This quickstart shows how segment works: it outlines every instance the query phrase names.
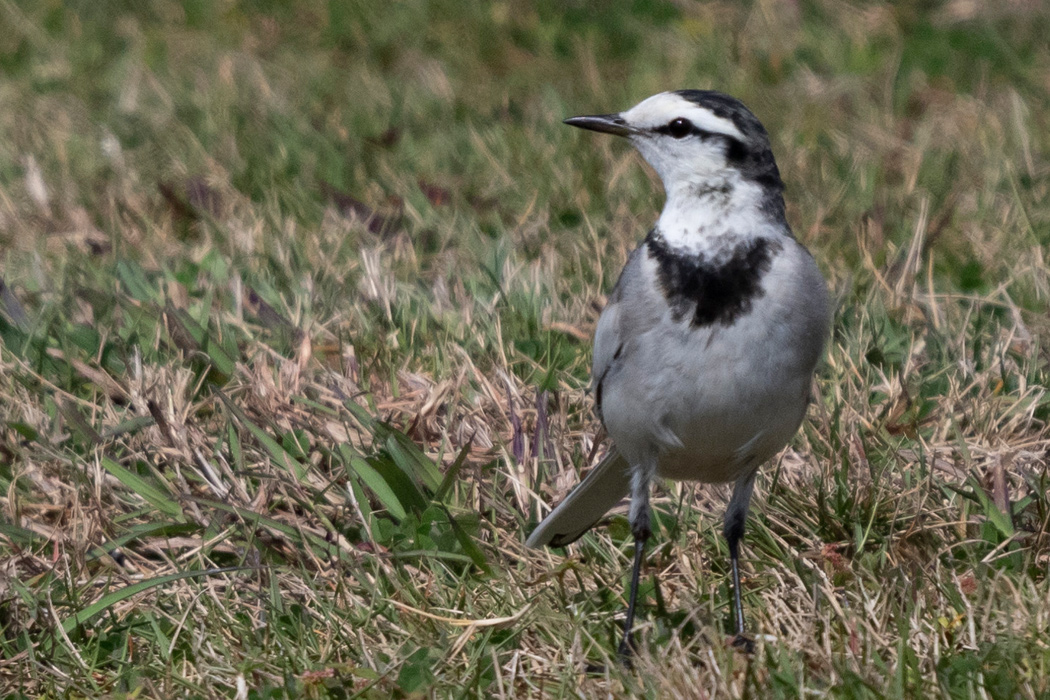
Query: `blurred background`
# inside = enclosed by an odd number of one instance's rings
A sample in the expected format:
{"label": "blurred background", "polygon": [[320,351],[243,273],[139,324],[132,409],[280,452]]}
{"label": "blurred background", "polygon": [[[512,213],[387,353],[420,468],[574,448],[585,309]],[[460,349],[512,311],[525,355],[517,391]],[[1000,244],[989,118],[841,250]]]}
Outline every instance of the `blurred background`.
{"label": "blurred background", "polygon": [[[1048,552],[1046,347],[1050,213],[1050,5],[1032,0],[875,3],[823,0],[567,2],[277,1],[0,2],[0,658],[0,679],[16,696],[121,694],[217,696],[667,695],[1045,697],[1050,659],[1045,640]],[[583,663],[612,654],[629,534],[619,515],[565,557],[522,550],[524,534],[571,486],[598,446],[588,385],[592,326],[625,259],[653,223],[662,203],[661,184],[625,143],[563,127],[566,116],[621,111],[658,91],[715,88],[741,98],[767,126],[787,190],[789,222],[824,270],[837,302],[835,329],[806,428],[764,477],[748,542],[748,611],[765,644],[752,659],[719,644],[730,618],[718,521],[726,495],[716,487],[673,486],[660,493],[660,533],[649,566],[662,580],[643,589],[654,673],[582,676]]]}

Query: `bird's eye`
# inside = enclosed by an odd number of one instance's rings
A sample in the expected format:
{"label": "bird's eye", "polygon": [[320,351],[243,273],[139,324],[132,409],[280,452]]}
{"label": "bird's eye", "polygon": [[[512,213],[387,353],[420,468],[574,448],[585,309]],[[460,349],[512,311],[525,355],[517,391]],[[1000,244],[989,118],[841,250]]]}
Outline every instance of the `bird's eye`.
{"label": "bird's eye", "polygon": [[667,131],[673,138],[680,139],[684,138],[692,132],[693,126],[691,122],[684,118],[676,118],[668,124]]}

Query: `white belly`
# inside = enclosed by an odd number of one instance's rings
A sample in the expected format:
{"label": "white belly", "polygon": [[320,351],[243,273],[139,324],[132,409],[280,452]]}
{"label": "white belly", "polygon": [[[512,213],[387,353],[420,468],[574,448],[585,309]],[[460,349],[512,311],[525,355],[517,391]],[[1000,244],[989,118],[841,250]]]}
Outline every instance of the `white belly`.
{"label": "white belly", "polygon": [[[752,357],[747,353],[728,353],[723,351],[737,345],[715,341],[701,355],[687,353],[687,349],[673,342],[651,348],[648,356],[652,361],[629,366],[605,389],[604,416],[608,433],[627,459],[636,464],[643,460],[642,451],[656,451],[658,475],[674,479],[719,482],[735,480],[742,473],[768,459],[792,437],[804,414],[809,388],[810,372],[784,376],[785,366],[770,366],[767,359]],[[662,365],[671,369],[654,370]]]}

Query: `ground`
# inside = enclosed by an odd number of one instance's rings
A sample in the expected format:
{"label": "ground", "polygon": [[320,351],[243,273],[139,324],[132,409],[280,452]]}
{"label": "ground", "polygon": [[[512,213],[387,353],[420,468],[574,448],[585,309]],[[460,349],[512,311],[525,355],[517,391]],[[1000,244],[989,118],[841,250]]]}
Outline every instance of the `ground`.
{"label": "ground", "polygon": [[[852,4],[835,0],[731,2],[420,2],[4,2],[0,8],[0,691],[14,697],[725,697],[1047,697],[1050,693],[1050,476],[1047,471],[1050,202],[1050,9],[1040,2]],[[659,182],[627,144],[562,126],[563,117],[621,110],[662,89],[717,88],[743,99],[766,125],[787,187],[788,218],[825,273],[835,301],[834,329],[802,431],[761,474],[743,553],[745,608],[757,649],[748,656],[726,644],[732,625],[727,553],[719,528],[725,487],[662,484],[656,493],[657,524],[643,579],[638,661],[633,672],[613,663],[632,546],[621,510],[568,550],[525,550],[525,534],[605,450],[588,387],[593,324],[624,260],[654,221],[662,201]]]}

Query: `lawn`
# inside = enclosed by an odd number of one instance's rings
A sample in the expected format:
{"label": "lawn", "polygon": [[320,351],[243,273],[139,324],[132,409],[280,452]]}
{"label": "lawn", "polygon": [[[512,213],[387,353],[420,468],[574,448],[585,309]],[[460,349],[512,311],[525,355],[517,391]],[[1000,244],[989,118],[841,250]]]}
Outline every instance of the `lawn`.
{"label": "lawn", "polygon": [[[733,2],[367,2],[0,0],[0,695],[12,697],[835,697],[1047,698],[1050,694],[1050,394],[1050,269],[1050,7],[1041,2],[852,4],[835,0]],[[643,574],[638,662],[631,671],[614,663],[633,542],[622,508],[568,550],[528,551],[525,535],[604,450],[588,386],[593,325],[623,262],[657,218],[661,184],[627,144],[564,127],[565,116],[623,110],[659,90],[717,88],[741,98],[767,126],[787,189],[788,218],[825,273],[835,301],[834,325],[804,428],[760,476],[743,553],[744,604],[757,649],[749,656],[726,644],[733,626],[727,549],[720,532],[727,487],[663,484],[656,490],[656,529]]]}

